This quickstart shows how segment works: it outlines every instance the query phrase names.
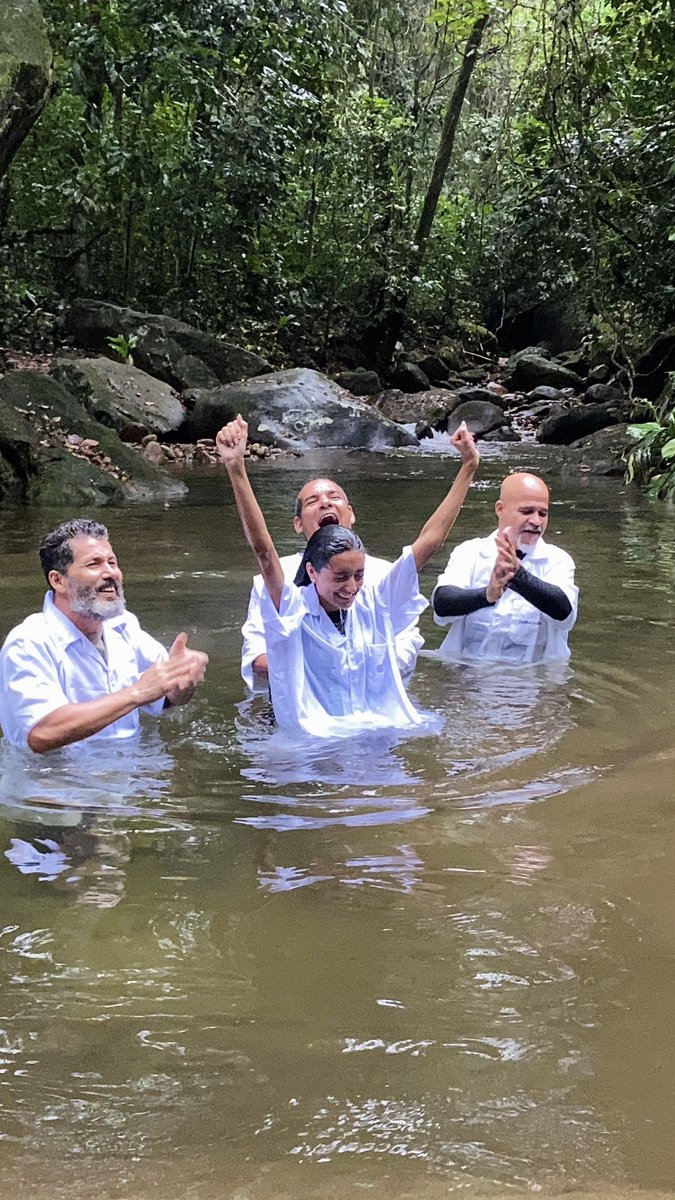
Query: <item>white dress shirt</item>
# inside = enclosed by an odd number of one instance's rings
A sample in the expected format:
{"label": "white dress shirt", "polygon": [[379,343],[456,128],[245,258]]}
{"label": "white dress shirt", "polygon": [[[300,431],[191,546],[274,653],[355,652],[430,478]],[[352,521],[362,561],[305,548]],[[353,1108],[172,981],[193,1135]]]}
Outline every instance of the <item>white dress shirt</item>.
{"label": "white dress shirt", "polygon": [[[105,619],[102,626],[105,657],[83,633],[55,606],[52,593],[47,592],[42,612],[30,615],[8,634],[0,653],[0,723],[6,740],[14,746],[26,748],[29,732],[40,720],[64,705],[89,701],[120,690],[134,682],[159,659],[167,659],[167,652],[162,645],[142,630],[136,617],[126,611],[120,617]],[[140,719],[136,709],[87,739],[88,744],[97,740],[129,738],[138,732]],[[164,708],[164,697],[143,708],[148,712],[158,715]]]}
{"label": "white dress shirt", "polygon": [[277,722],[281,728],[320,737],[348,735],[368,729],[407,728],[426,722],[407,697],[396,656],[395,637],[417,619],[428,603],[419,592],[418,574],[412,550],[409,546],[376,585],[364,585],[345,614],[345,632],[341,634],[321,606],[314,584],[301,588],[286,582],[278,613],[263,587],[262,610],[269,667],[270,692]]}
{"label": "white dress shirt", "polygon": [[[567,638],[576,620],[578,607],[578,590],[574,582],[575,565],[570,555],[539,537],[522,559],[523,568],[537,578],[562,589],[572,605],[572,611],[564,621],[555,621],[508,587],[495,605],[482,608],[463,617],[443,617],[433,614],[437,625],[452,627],[437,652],[444,658],[458,660],[501,660],[519,664],[549,661],[566,661],[570,656]],[[465,588],[480,588],[488,585],[498,553],[495,530],[488,538],[467,540],[455,548],[443,573],[438,579],[436,588],[447,585]]]}
{"label": "white dress shirt", "polygon": [[[261,655],[266,654],[267,650],[261,604],[264,587],[262,575],[258,574],[254,577],[246,620],[242,628],[243,640],[241,667],[242,678],[251,690],[255,690],[256,684],[252,663]],[[417,656],[424,642],[415,617],[407,627],[396,635],[396,655],[402,675],[408,675],[415,667]],[[365,583],[373,587],[389,572],[392,564],[386,560],[365,554]],[[300,552],[280,559],[286,582],[292,584],[302,557]]]}

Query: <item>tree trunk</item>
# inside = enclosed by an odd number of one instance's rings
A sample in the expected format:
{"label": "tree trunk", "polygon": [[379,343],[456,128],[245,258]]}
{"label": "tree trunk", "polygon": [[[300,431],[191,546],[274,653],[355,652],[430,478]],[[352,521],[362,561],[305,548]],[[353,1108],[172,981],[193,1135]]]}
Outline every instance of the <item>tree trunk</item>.
{"label": "tree trunk", "polygon": [[4,0],[2,20],[0,27],[0,181],[6,175],[14,157],[40,115],[52,92],[52,53],[47,37],[43,15],[37,0]]}
{"label": "tree trunk", "polygon": [[[415,236],[415,250],[409,269],[409,277],[417,275],[421,267],[444,183],[451,162],[457,129],[470,80],[478,59],[478,53],[490,14],[484,14],[475,21],[466,43],[458,76],[447,110],[432,174],[425,197]],[[383,284],[381,302],[375,320],[363,339],[363,347],[380,371],[387,370],[404,325],[409,293],[401,291],[396,297],[386,296],[386,289]]]}

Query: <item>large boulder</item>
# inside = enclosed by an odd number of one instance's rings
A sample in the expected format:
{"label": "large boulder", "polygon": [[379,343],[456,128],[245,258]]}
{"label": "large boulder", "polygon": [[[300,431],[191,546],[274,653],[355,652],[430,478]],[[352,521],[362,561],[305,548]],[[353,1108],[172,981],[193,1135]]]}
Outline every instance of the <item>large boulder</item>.
{"label": "large boulder", "polygon": [[579,376],[572,370],[551,359],[546,358],[539,354],[529,352],[519,354],[515,362],[511,373],[505,382],[509,388],[526,392],[540,386],[546,386],[561,389],[570,387],[576,391],[580,390],[581,384]]}
{"label": "large boulder", "polygon": [[55,379],[36,371],[12,371],[0,381],[0,499],[46,506],[75,508],[141,500],[170,500],[182,497],[187,490],[184,484],[171,478],[147,462],[132,448],[122,443],[114,431],[95,420],[77,400]]}
{"label": "large boulder", "polygon": [[598,431],[573,443],[566,452],[563,467],[563,475],[575,475],[579,472],[600,476],[621,476],[625,475],[626,465],[622,456],[629,442],[627,434],[628,424],[622,423]]}
{"label": "large boulder", "polygon": [[16,153],[40,114],[51,92],[52,72],[52,52],[48,39],[44,17],[38,0],[3,0],[0,24],[0,180],[7,171]]}
{"label": "large boulder", "polygon": [[476,401],[480,401],[495,405],[500,408],[504,409],[508,405],[503,401],[503,396],[507,394],[505,389],[500,389],[500,391],[494,391],[486,386],[478,386],[466,384],[457,389],[457,395],[462,403]]}
{"label": "large boulder", "polygon": [[386,418],[401,424],[411,424],[420,422],[437,429],[445,429],[449,415],[461,402],[456,393],[443,389],[432,389],[428,391],[411,394],[394,389],[389,389],[382,392],[375,400],[376,407]]}
{"label": "large boulder", "polygon": [[453,411],[448,422],[447,431],[450,436],[456,431],[462,421],[465,421],[469,430],[476,438],[480,438],[491,432],[501,428],[507,424],[504,412],[494,403],[478,400],[460,403]]}
{"label": "large boulder", "polygon": [[154,433],[161,437],[179,429],[186,416],[185,408],[171,387],[133,366],[105,358],[63,358],[57,359],[51,373],[84,407],[96,420],[115,430],[126,440],[125,431],[131,428],[137,429],[140,435]]}
{"label": "large boulder", "polygon": [[616,410],[602,405],[585,405],[553,414],[543,421],[537,430],[537,440],[542,443],[558,445],[567,445],[607,427],[616,425],[622,420]]}
{"label": "large boulder", "polygon": [[350,371],[343,371],[335,377],[335,382],[341,387],[357,396],[375,395],[382,390],[382,383],[377,372],[363,368],[358,368]]}
{"label": "large boulder", "polygon": [[220,383],[229,383],[271,371],[270,365],[258,355],[206,333],[188,324],[167,316],[143,313],[98,300],[83,299],[73,302],[66,319],[66,329],[79,347],[105,353],[109,351],[109,339],[121,336],[134,340],[133,354],[135,365],[181,390],[190,387],[210,387]]}
{"label": "large boulder", "polygon": [[429,389],[431,385],[428,377],[419,365],[402,359],[390,375],[390,384],[392,388],[412,394]]}
{"label": "large boulder", "polygon": [[180,435],[186,440],[214,437],[221,426],[240,412],[248,422],[251,439],[285,449],[302,448],[349,447],[378,450],[419,444],[414,436],[380,414],[373,406],[357,401],[331,380],[314,370],[300,368],[273,373],[208,391],[195,391],[186,398],[194,407]]}

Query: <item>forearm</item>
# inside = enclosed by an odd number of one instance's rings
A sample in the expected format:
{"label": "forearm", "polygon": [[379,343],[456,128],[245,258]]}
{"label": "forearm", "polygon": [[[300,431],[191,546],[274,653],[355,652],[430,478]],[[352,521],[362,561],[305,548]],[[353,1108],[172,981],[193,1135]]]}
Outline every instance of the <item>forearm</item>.
{"label": "forearm", "polygon": [[275,606],[279,605],[283,588],[283,573],[278,555],[271,538],[263,515],[250,483],[243,459],[226,465],[235,500],[246,538],[257,559],[265,583]]}
{"label": "forearm", "polygon": [[428,561],[443,545],[460,512],[476,472],[477,463],[463,463],[448,494],[423,527],[412,547],[418,570],[422,569]]}
{"label": "forearm", "polygon": [[34,725],[27,736],[28,746],[33,752],[40,754],[69,745],[98,733],[117,720],[127,715],[135,709],[155,698],[154,696],[145,696],[140,681],[117,692],[89,701],[64,705],[49,714]]}
{"label": "forearm", "polygon": [[486,588],[465,588],[452,585],[441,585],[436,587],[432,599],[433,612],[438,616],[446,618],[465,616],[481,609],[492,606],[486,595]]}
{"label": "forearm", "polygon": [[556,621],[565,621],[572,612],[572,604],[563,589],[558,586],[537,578],[521,566],[508,584],[510,588],[548,617]]}

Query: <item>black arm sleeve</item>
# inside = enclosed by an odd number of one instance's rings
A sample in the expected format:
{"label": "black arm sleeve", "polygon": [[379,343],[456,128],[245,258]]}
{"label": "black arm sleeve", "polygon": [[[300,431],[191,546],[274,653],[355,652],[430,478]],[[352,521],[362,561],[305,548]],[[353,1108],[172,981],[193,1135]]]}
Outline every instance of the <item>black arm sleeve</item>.
{"label": "black arm sleeve", "polygon": [[452,585],[441,585],[436,588],[433,595],[433,610],[440,617],[455,617],[464,616],[485,607],[492,607],[486,596],[486,588],[465,588]]}
{"label": "black arm sleeve", "polygon": [[564,621],[572,611],[572,605],[564,591],[559,587],[536,578],[521,566],[511,580],[508,586],[548,617],[557,621]]}

